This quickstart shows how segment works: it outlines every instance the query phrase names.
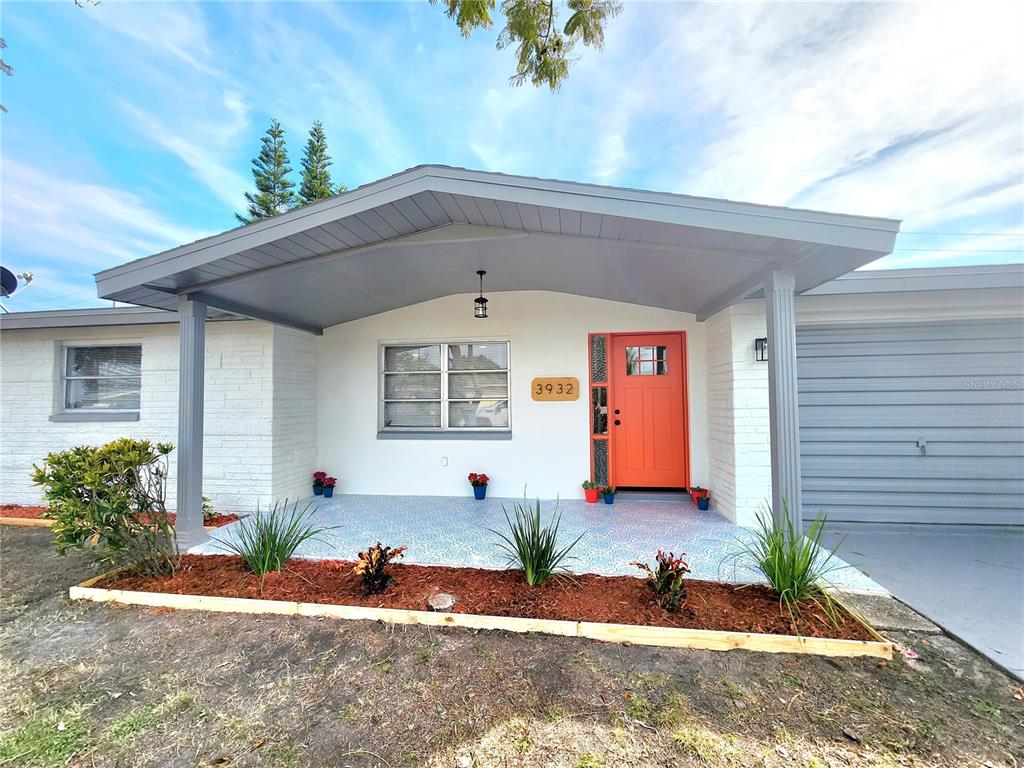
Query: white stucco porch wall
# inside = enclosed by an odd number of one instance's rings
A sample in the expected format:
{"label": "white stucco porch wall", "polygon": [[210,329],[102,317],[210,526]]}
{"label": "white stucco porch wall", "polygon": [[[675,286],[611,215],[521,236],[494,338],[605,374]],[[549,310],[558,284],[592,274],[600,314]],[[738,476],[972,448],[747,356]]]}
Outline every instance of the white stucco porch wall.
{"label": "white stucco porch wall", "polygon": [[[585,392],[588,381],[588,333],[675,330],[687,332],[691,483],[708,484],[707,415],[704,326],[692,314],[549,292],[488,293],[490,317],[485,322],[472,317],[472,294],[455,295],[395,310],[326,329],[319,349],[318,465],[339,478],[339,488],[346,493],[468,495],[467,472],[485,472],[492,477],[491,495],[517,497],[525,490],[529,496],[582,498],[581,482],[589,476],[588,399],[585,393],[577,402],[533,402],[529,384],[535,376],[576,376]],[[378,439],[378,349],[381,341],[476,339],[507,338],[510,342],[512,439],[506,440]]]}

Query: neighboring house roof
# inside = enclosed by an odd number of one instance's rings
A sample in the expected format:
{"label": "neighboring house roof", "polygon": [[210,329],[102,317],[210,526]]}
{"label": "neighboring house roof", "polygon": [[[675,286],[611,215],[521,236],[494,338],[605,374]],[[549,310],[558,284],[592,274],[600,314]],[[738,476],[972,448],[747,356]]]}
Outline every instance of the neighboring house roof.
{"label": "neighboring house roof", "polygon": [[475,289],[477,268],[488,269],[487,291],[543,289],[694,312],[703,318],[753,293],[772,269],[793,269],[799,291],[806,290],[891,252],[900,222],[889,219],[846,215],[427,165],[419,166],[328,199],[96,274],[99,297],[163,309],[176,309],[178,295],[187,294],[211,307],[318,332],[324,327],[449,294]]}
{"label": "neighboring house roof", "polygon": [[[111,307],[15,312],[0,315],[0,331],[42,328],[98,327],[107,326],[178,323],[177,313],[143,307],[131,306],[129,307]],[[213,320],[243,319],[220,312],[213,312],[208,319]]]}
{"label": "neighboring house roof", "polygon": [[806,292],[812,295],[902,292],[996,288],[1013,288],[1024,289],[1024,264],[978,265],[954,267],[859,270],[847,274]]}

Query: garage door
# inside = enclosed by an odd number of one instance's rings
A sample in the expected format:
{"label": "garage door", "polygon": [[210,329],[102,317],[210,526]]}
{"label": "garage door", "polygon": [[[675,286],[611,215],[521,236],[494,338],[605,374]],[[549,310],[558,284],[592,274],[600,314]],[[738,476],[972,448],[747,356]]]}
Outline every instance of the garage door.
{"label": "garage door", "polygon": [[1018,320],[797,329],[797,337],[804,518],[825,510],[830,520],[998,524],[1024,524],[1024,325]]}

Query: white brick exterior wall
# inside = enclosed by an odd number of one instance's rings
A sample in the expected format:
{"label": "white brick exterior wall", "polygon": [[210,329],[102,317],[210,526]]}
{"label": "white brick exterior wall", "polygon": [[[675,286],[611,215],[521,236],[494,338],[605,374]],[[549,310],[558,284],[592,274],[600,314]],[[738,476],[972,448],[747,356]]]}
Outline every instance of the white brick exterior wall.
{"label": "white brick exterior wall", "polygon": [[316,469],[317,457],[318,338],[305,333],[275,326],[273,330],[273,374],[274,382],[272,419],[273,441],[272,491],[275,499],[304,497],[311,493],[311,473]]}
{"label": "white brick exterior wall", "polygon": [[[178,329],[176,324],[22,330],[4,331],[0,346],[0,503],[37,503],[41,496],[28,477],[32,467],[49,452],[81,444],[100,444],[122,436],[177,442]],[[315,462],[316,380],[316,340],[253,321],[207,323],[204,447],[204,492],[221,511],[247,511],[285,495],[295,497],[308,482],[299,483],[300,476],[309,475]],[[57,409],[61,344],[91,342],[101,343],[142,343],[142,380],[140,418],[137,422],[50,422],[49,417]],[[168,500],[173,508],[175,489],[173,452]]]}
{"label": "white brick exterior wall", "polygon": [[707,320],[707,354],[708,428],[710,471],[709,489],[715,509],[737,524],[749,526],[756,522],[756,514],[771,497],[767,364],[754,361],[754,339],[765,335],[766,328],[763,302],[750,301],[727,308]]}

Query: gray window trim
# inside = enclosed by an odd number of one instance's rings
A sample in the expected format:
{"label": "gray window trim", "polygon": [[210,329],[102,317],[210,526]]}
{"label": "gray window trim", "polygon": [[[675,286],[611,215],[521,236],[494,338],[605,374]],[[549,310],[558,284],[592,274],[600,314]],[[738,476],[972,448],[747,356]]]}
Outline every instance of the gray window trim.
{"label": "gray window trim", "polygon": [[378,431],[377,440],[441,440],[445,441],[458,440],[512,440],[512,430],[497,428],[488,430],[468,429],[457,429],[445,431],[440,431],[435,429],[403,431],[400,427],[386,431]]}
{"label": "gray window trim", "polygon": [[51,422],[132,422],[139,421],[140,415],[138,411],[113,410],[85,409],[70,410],[52,414],[48,417]]}

